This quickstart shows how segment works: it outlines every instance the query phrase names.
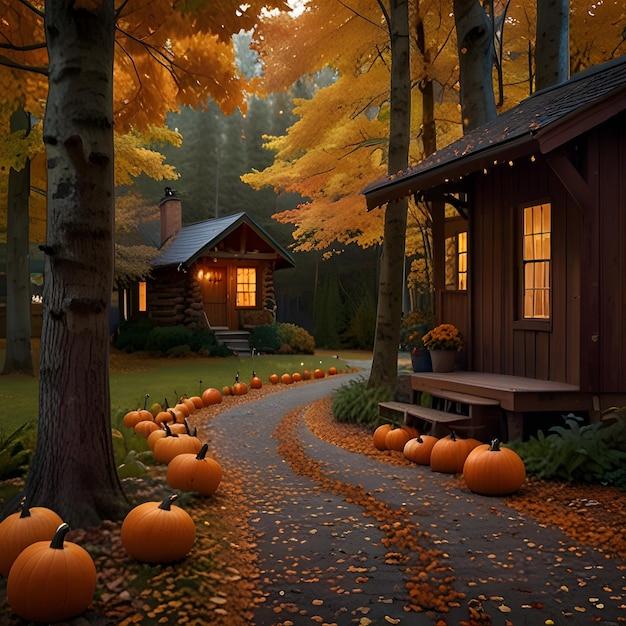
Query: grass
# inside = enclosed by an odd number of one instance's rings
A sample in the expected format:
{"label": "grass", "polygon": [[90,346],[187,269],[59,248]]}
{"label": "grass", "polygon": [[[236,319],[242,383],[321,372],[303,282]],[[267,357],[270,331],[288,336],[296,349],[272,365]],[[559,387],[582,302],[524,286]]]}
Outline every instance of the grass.
{"label": "grass", "polygon": [[[271,373],[278,374],[300,372],[320,367],[326,370],[332,365],[342,368],[346,366],[345,361],[328,352],[311,355],[273,355],[249,357],[206,358],[194,357],[178,359],[153,358],[141,353],[127,354],[112,350],[110,364],[111,414],[115,416],[147,404],[148,408],[155,402],[163,404],[165,397],[171,405],[175,404],[178,395],[198,395],[208,387],[222,388],[233,383],[238,371],[242,382],[249,382],[253,369],[266,384]],[[0,418],[0,432],[9,433],[31,419],[36,422],[38,411],[38,377],[22,375],[1,375],[0,380],[0,404],[2,411]],[[38,342],[33,342],[34,360],[38,362]],[[4,341],[0,345],[0,364],[4,363]],[[350,358],[366,358],[363,352],[360,357],[353,354]]]}

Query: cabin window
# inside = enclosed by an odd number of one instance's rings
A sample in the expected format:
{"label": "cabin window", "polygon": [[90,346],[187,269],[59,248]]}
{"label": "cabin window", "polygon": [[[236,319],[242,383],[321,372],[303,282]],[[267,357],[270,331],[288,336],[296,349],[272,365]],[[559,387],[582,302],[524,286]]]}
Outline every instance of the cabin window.
{"label": "cabin window", "polygon": [[522,286],[522,317],[526,320],[550,320],[551,258],[551,205],[547,203],[523,208],[523,213],[521,274]]}
{"label": "cabin window", "polygon": [[253,267],[237,267],[236,292],[236,307],[256,307],[257,301],[257,270]]}
{"label": "cabin window", "polygon": [[147,299],[146,282],[142,281],[138,283],[138,308],[139,312],[147,312]]}
{"label": "cabin window", "polygon": [[467,290],[468,276],[468,261],[467,232],[463,231],[446,238],[445,242],[446,260],[446,270],[445,274],[446,284],[446,289],[451,290]]}

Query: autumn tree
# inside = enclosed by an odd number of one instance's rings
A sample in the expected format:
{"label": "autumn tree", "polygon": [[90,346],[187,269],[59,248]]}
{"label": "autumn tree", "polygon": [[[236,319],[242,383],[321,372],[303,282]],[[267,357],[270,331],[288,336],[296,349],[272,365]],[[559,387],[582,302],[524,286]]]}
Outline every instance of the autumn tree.
{"label": "autumn tree", "polygon": [[[176,9],[173,2],[121,2],[117,10],[112,0],[48,0],[44,6],[12,2],[4,24],[13,28],[9,42],[31,22],[39,26],[24,31],[25,36],[44,35],[41,19],[45,22],[45,39],[39,39],[47,53],[48,91],[43,133],[48,163],[48,193],[44,304],[44,318],[41,342],[38,441],[25,489],[28,504],[53,507],[71,526],[86,526],[123,516],[127,505],[115,469],[110,433],[108,305],[113,282],[114,174],[113,126],[144,128],[163,120],[168,111],[180,104],[206,102],[209,95],[222,107],[232,110],[242,103],[242,81],[235,72],[230,34],[253,25],[259,10],[270,3],[249,2],[243,10],[237,3],[197,3],[192,16]],[[20,46],[10,64],[10,72],[25,69],[25,46]],[[116,54],[116,99],[113,95],[114,60]]]}

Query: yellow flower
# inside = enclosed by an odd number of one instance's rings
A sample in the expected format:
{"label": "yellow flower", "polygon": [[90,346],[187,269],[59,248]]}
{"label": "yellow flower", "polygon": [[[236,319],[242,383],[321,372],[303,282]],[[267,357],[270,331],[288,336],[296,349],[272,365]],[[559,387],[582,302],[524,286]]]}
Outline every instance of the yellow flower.
{"label": "yellow flower", "polygon": [[441,324],[425,334],[422,340],[425,347],[431,350],[451,350],[460,351],[464,343],[463,337],[459,330],[452,324]]}

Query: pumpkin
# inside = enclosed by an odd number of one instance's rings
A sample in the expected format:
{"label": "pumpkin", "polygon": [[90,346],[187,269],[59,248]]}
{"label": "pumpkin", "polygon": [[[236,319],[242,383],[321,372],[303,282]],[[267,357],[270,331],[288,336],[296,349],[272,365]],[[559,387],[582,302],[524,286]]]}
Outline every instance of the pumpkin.
{"label": "pumpkin", "polygon": [[302,379],[305,380],[310,380],[312,376],[310,371],[308,369],[304,369],[302,373]]}
{"label": "pumpkin", "polygon": [[316,368],[313,373],[313,378],[316,379],[320,379],[325,377],[325,375],[326,375],[324,370],[320,368]]}
{"label": "pumpkin", "polygon": [[403,451],[405,458],[420,465],[429,465],[431,456],[432,449],[439,438],[429,435],[420,435],[409,440],[405,445]]}
{"label": "pumpkin", "polygon": [[269,376],[269,380],[271,384],[275,385],[278,384],[279,380],[280,380],[278,375],[274,373]]}
{"label": "pumpkin", "polygon": [[373,444],[377,449],[382,451],[387,449],[386,444],[386,435],[392,428],[392,424],[384,424],[376,428],[373,435]]}
{"label": "pumpkin", "polygon": [[4,519],[0,524],[0,574],[6,577],[14,561],[24,548],[38,541],[50,541],[54,535],[57,528],[62,523],[62,519],[53,510],[43,507],[36,507],[28,508],[24,505],[20,512],[13,513]]}
{"label": "pumpkin", "polygon": [[188,399],[193,403],[193,404],[196,410],[200,409],[204,407],[204,404],[203,399],[199,396],[193,396]]}
{"label": "pumpkin", "polygon": [[189,397],[185,396],[184,395],[180,402],[180,404],[184,404],[188,409],[189,413],[189,415],[191,415],[195,412],[196,408],[196,406],[194,402]]}
{"label": "pumpkin", "polygon": [[258,377],[254,371],[253,370],[252,377],[252,378],[250,382],[250,388],[253,389],[261,389],[263,384],[261,378]]}
{"label": "pumpkin", "polygon": [[328,374],[332,376],[332,375],[336,375],[338,372],[337,368],[335,366],[331,366],[328,370]]}
{"label": "pumpkin", "polygon": [[222,393],[218,389],[210,387],[204,390],[201,396],[204,406],[208,406],[221,403],[223,399]]}
{"label": "pumpkin", "polygon": [[291,375],[293,383],[294,382],[299,382],[302,380],[302,376],[299,372],[295,372]]}
{"label": "pumpkin", "polygon": [[156,415],[154,419],[155,423],[160,424],[174,422],[176,418],[175,414],[170,409],[166,409],[161,411]]}
{"label": "pumpkin", "polygon": [[467,440],[458,437],[453,430],[449,436],[440,439],[436,442],[431,451],[430,466],[433,471],[445,473],[461,473],[466,459],[469,453]]}
{"label": "pumpkin", "polygon": [[227,385],[224,385],[222,389],[222,395],[224,396],[228,396],[233,395],[231,387]]}
{"label": "pumpkin", "polygon": [[502,496],[512,494],[520,488],[526,479],[526,469],[523,461],[516,452],[508,448],[501,447],[498,439],[494,439],[490,444],[483,444],[476,447],[469,453],[463,467],[463,477],[469,489],[478,494],[490,496]]}
{"label": "pumpkin", "polygon": [[206,496],[210,496],[217,490],[222,478],[222,470],[220,464],[212,458],[207,458],[208,444],[204,443],[197,455],[187,453],[178,455],[169,463],[166,475],[167,484],[172,488],[187,492],[194,491]]}
{"label": "pumpkin", "polygon": [[122,418],[122,422],[124,426],[130,428],[134,428],[135,424],[136,424],[143,419],[140,415],[138,410],[134,410],[126,413]]}
{"label": "pumpkin", "polygon": [[161,428],[159,424],[152,420],[143,420],[134,425],[134,431],[139,434],[147,438],[150,433]]}
{"label": "pumpkin", "polygon": [[174,414],[178,411],[182,413],[184,417],[188,417],[190,414],[190,410],[188,405],[182,402],[178,402],[173,408]]}
{"label": "pumpkin", "polygon": [[411,439],[412,435],[409,431],[402,427],[393,428],[386,433],[385,440],[385,445],[387,449],[402,452],[406,443]]}
{"label": "pumpkin", "polygon": [[39,541],[25,548],[16,559],[9,573],[7,584],[7,599],[10,606],[16,614],[27,621],[48,623],[68,620],[81,614],[86,610],[91,602],[96,586],[97,575],[94,563],[88,552],[77,544],[63,541],[70,527],[67,523],[60,523],[51,541]]}
{"label": "pumpkin", "polygon": [[158,430],[154,431],[148,435],[147,440],[147,444],[151,451],[154,451],[154,447],[158,439],[164,438],[167,434],[166,428],[161,428]]}
{"label": "pumpkin", "polygon": [[197,437],[186,434],[180,434],[172,433],[170,429],[165,437],[157,439],[152,450],[155,460],[160,463],[169,464],[173,458],[179,454],[188,453],[197,454],[202,445],[200,441]]}
{"label": "pumpkin", "polygon": [[130,556],[140,561],[148,563],[169,563],[181,560],[188,554],[194,544],[196,533],[195,523],[189,514],[181,508],[172,504],[178,497],[177,493],[168,496],[161,502],[145,502],[132,509],[124,519],[121,529],[121,540],[123,546]]}
{"label": "pumpkin", "polygon": [[293,382],[292,376],[288,373],[284,373],[281,377],[281,383],[287,385],[292,384]]}

